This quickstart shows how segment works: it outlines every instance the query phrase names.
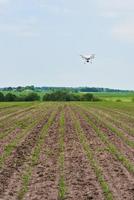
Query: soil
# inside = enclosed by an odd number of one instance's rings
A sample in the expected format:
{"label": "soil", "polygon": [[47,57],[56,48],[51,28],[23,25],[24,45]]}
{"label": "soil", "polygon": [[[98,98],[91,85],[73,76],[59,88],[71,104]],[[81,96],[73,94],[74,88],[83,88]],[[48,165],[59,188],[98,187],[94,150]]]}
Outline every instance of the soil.
{"label": "soil", "polygon": [[[44,138],[44,142],[42,146],[38,161],[36,165],[32,166],[32,175],[28,186],[28,190],[25,194],[23,200],[63,200],[59,198],[59,183],[61,175],[61,170],[59,160],[61,154],[60,143],[60,120],[61,112],[64,112],[65,119],[64,132],[64,160],[63,173],[65,185],[65,193],[64,200],[104,200],[106,198],[92,165],[87,157],[82,144],[79,138],[74,125],[75,121],[71,115],[73,111],[78,120],[83,131],[82,134],[86,137],[88,145],[92,152],[94,159],[100,168],[104,178],[108,185],[113,196],[113,200],[134,200],[134,174],[129,172],[115,156],[108,151],[107,144],[104,143],[90,125],[79,112],[82,107],[80,108],[71,104],[63,104],[65,105],[60,107],[58,103],[59,109],[52,124],[49,128],[47,134]],[[35,126],[29,130],[24,138],[18,143],[10,156],[5,161],[0,170],[0,200],[18,200],[18,194],[22,187],[22,176],[26,169],[26,167],[30,165],[31,154],[37,144],[39,137],[44,126],[47,122],[54,108],[53,106],[45,111],[37,114],[38,119]],[[134,151],[102,123],[97,120],[88,112],[84,111],[84,114],[92,120],[97,126],[120,151],[124,155],[134,164]],[[17,137],[15,136],[20,133],[20,129],[16,128],[4,139],[0,141],[0,150],[3,154],[4,146]],[[15,118],[15,114],[11,117]],[[36,117],[36,112],[34,114]]]}
{"label": "soil", "polygon": [[69,200],[78,199],[84,200],[93,199],[97,199],[101,200],[105,198],[104,197],[102,193],[102,191],[98,182],[95,174],[90,164],[88,159],[87,159],[85,154],[79,141],[74,129],[69,111],[67,111],[66,114],[66,120],[65,149],[65,177],[65,181],[67,185],[67,194],[65,199]]}
{"label": "soil", "polygon": [[22,166],[26,160],[27,158],[27,156],[29,156],[39,137],[40,133],[40,132],[43,127],[47,122],[50,115],[50,111],[43,120],[34,127],[34,128],[28,135],[22,143],[18,146],[16,148],[12,155],[7,159],[5,164],[3,168],[0,171],[0,197],[3,197],[3,194],[6,189],[7,188],[10,181],[11,176],[13,175],[15,171],[19,171],[19,170]]}
{"label": "soil", "polygon": [[55,119],[55,120],[49,130],[48,133],[47,137],[44,140],[44,145],[43,145],[38,164],[34,170],[33,171],[32,178],[31,178],[29,190],[24,198],[24,200],[43,200],[41,199],[50,200],[57,200],[58,198],[58,191],[59,173],[58,164],[59,150],[59,146],[58,142],[59,136],[59,122],[60,112],[59,112]]}
{"label": "soil", "polygon": [[[105,125],[104,124],[104,123],[99,120],[99,121],[91,114],[93,113],[88,112],[83,109],[80,110],[83,111],[85,113],[86,117],[90,119],[98,128],[101,131],[108,137],[110,142],[112,142],[123,155],[125,155],[134,165],[134,148],[131,147],[127,145],[128,144],[124,141],[113,132]],[[124,134],[125,137],[129,139],[130,135],[128,138],[128,136]],[[76,108],[75,109],[76,111]]]}
{"label": "soil", "polygon": [[127,199],[128,200],[133,200],[134,198],[134,176],[128,172],[126,168],[115,158],[106,150],[106,148],[105,144],[102,143],[88,123],[81,117],[79,113],[77,113],[77,116],[79,119],[84,132],[94,153],[96,159],[101,167],[102,168],[105,179],[108,183],[115,199],[123,200]]}

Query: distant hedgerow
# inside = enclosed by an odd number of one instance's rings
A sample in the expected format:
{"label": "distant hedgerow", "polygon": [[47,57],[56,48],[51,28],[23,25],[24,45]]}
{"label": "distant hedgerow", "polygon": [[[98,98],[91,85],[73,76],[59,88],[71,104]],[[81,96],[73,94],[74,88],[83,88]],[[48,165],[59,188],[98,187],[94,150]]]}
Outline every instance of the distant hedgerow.
{"label": "distant hedgerow", "polygon": [[43,97],[43,101],[98,101],[101,99],[94,97],[94,95],[90,93],[82,94],[71,93],[67,91],[57,91],[50,93],[46,93]]}

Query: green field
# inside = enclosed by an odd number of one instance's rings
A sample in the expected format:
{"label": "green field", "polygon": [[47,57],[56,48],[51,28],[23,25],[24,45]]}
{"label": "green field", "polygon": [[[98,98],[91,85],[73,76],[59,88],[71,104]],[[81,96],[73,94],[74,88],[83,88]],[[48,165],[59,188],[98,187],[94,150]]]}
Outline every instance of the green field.
{"label": "green field", "polygon": [[109,101],[116,101],[120,100],[125,102],[129,102],[134,101],[134,92],[96,92],[98,93],[93,93],[94,95],[104,100]]}

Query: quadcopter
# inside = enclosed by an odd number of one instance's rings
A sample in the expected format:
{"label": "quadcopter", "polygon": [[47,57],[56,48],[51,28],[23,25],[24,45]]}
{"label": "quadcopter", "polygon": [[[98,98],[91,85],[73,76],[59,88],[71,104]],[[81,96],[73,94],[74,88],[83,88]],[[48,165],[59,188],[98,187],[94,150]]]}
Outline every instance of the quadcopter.
{"label": "quadcopter", "polygon": [[95,54],[91,54],[87,55],[79,55],[87,62],[85,63],[90,63],[88,62],[92,63],[92,61],[95,57]]}

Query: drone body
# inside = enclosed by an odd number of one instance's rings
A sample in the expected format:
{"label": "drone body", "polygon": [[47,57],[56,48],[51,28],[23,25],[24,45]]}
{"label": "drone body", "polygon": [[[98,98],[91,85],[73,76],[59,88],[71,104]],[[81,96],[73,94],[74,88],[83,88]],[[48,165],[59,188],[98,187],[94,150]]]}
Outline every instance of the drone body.
{"label": "drone body", "polygon": [[92,61],[95,57],[95,54],[91,54],[87,55],[79,55],[87,62],[85,63],[90,63],[88,62],[92,63]]}

